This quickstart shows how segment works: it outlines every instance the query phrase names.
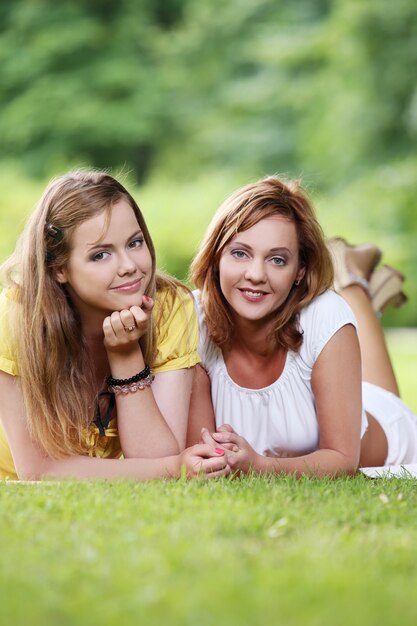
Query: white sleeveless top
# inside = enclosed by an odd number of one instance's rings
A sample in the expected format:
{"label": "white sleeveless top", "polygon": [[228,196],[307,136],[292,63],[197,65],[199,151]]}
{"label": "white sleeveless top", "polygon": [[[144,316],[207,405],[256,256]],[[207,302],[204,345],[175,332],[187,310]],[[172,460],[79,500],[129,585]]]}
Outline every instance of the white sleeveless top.
{"label": "white sleeveless top", "polygon": [[[200,328],[199,354],[211,380],[211,392],[217,427],[228,422],[238,434],[242,435],[259,454],[270,456],[280,456],[299,455],[319,449],[319,431],[311,382],[313,367],[321,351],[334,334],[346,324],[352,324],[356,329],[356,321],[350,308],[342,298],[332,291],[328,291],[319,296],[300,312],[300,327],[303,332],[303,342],[299,352],[288,351],[284,368],[279,378],[271,385],[261,389],[249,389],[238,386],[230,377],[225,365],[221,349],[212,342],[208,336],[198,290],[192,292],[195,299]],[[366,430],[367,426],[366,413],[362,411],[361,437]]]}

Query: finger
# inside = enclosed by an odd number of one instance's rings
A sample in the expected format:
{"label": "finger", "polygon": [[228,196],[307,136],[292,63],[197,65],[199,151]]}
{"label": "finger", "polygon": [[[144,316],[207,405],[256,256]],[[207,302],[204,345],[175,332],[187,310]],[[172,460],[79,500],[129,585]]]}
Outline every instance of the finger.
{"label": "finger", "polygon": [[[224,441],[221,445],[223,449],[224,449],[227,451],[231,451],[236,452],[239,450],[238,446],[235,445],[237,444],[229,443],[224,443]],[[215,441],[215,445],[218,445],[217,441],[216,443]]]}
{"label": "finger", "polygon": [[239,456],[234,452],[230,451],[227,451],[226,455],[227,459],[227,464],[233,469],[237,468],[239,466],[240,460]]}
{"label": "finger", "polygon": [[226,432],[235,433],[235,431],[230,424],[224,424],[217,428],[217,432]]}
{"label": "finger", "polygon": [[213,447],[212,445],[204,443],[200,443],[202,444],[197,444],[193,446],[189,449],[191,453],[195,456],[199,456],[208,459],[214,457],[224,456],[224,450],[218,447]]}
{"label": "finger", "polygon": [[140,325],[147,324],[149,317],[148,313],[145,311],[140,307],[136,305],[135,305],[131,307],[130,307],[129,311],[133,316],[135,321],[138,326]]}
{"label": "finger", "polygon": [[105,339],[108,341],[113,339],[114,341],[115,336],[113,328],[111,322],[110,316],[109,316],[104,319],[103,324],[103,331]]}
{"label": "finger", "polygon": [[130,329],[134,329],[136,326],[135,318],[134,317],[130,310],[125,309],[121,311],[120,312],[120,318],[125,331]]}
{"label": "finger", "polygon": [[225,432],[217,432],[212,434],[213,439],[217,442],[220,443],[232,443],[238,445],[239,445],[240,440],[240,436],[235,433]]}
{"label": "finger", "polygon": [[220,477],[229,475],[232,471],[229,465],[226,465],[226,467],[220,470],[212,472],[205,474],[205,478],[209,480]]}
{"label": "finger", "polygon": [[228,464],[227,458],[224,456],[220,456],[222,457],[215,458],[203,459],[199,464],[199,470],[205,473],[209,473],[221,470],[225,468]]}
{"label": "finger", "polygon": [[142,309],[148,313],[149,313],[152,311],[154,304],[154,303],[153,299],[146,295],[143,295],[142,305]]}
{"label": "finger", "polygon": [[121,319],[120,314],[117,310],[111,314],[110,318],[110,322],[112,327],[115,334],[116,335],[125,332],[125,328],[123,324]]}
{"label": "finger", "polygon": [[202,443],[210,445],[213,447],[217,447],[217,443],[213,438],[207,428],[203,428],[202,427],[201,434]]}

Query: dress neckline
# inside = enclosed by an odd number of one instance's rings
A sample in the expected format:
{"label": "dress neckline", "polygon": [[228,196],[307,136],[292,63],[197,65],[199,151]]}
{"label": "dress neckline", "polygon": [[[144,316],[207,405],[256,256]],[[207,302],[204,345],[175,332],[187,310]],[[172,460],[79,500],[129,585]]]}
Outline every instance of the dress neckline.
{"label": "dress neckline", "polygon": [[269,385],[259,388],[254,388],[244,387],[235,382],[228,372],[222,350],[218,347],[219,354],[218,356],[223,374],[227,381],[235,388],[243,392],[255,394],[271,390],[277,386],[283,384],[283,381],[286,379],[294,361],[295,353],[289,349],[287,352],[283,368],[278,378]]}

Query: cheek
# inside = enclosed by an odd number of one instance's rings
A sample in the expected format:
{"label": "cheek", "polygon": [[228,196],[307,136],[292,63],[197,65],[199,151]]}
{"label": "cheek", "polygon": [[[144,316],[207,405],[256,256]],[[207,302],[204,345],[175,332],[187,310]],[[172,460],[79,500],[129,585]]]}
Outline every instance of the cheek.
{"label": "cheek", "polygon": [[138,264],[142,272],[146,273],[146,279],[144,285],[145,290],[147,289],[151,281],[153,273],[152,261],[151,254],[147,248],[142,250],[140,256],[138,260]]}
{"label": "cheek", "polygon": [[222,293],[226,300],[229,300],[230,292],[233,287],[239,278],[236,265],[235,263],[230,263],[228,259],[220,260],[219,269],[219,279],[220,289]]}
{"label": "cheek", "polygon": [[219,281],[220,287],[223,292],[223,287],[228,280],[228,276],[230,272],[228,272],[228,266],[227,261],[226,261],[222,258],[221,257],[219,264],[218,273],[219,277]]}
{"label": "cheek", "polygon": [[136,258],[139,265],[141,266],[143,271],[150,272],[152,271],[152,259],[151,254],[147,246],[137,249],[137,256]]}

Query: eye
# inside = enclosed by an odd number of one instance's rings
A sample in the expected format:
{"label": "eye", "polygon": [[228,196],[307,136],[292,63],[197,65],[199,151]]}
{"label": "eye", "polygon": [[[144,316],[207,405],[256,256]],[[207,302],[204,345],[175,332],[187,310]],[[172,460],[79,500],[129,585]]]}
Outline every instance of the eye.
{"label": "eye", "polygon": [[102,260],[108,256],[110,255],[110,253],[106,251],[101,251],[96,253],[91,257],[92,261],[98,261]]}
{"label": "eye", "polygon": [[287,262],[285,258],[276,256],[270,258],[270,261],[273,265],[280,266],[286,265]]}
{"label": "eye", "polygon": [[135,248],[143,246],[144,240],[143,238],[138,238],[133,240],[128,244],[129,248]]}
{"label": "eye", "polygon": [[242,259],[247,258],[247,254],[245,251],[241,250],[232,250],[231,253],[232,256],[238,259]]}

